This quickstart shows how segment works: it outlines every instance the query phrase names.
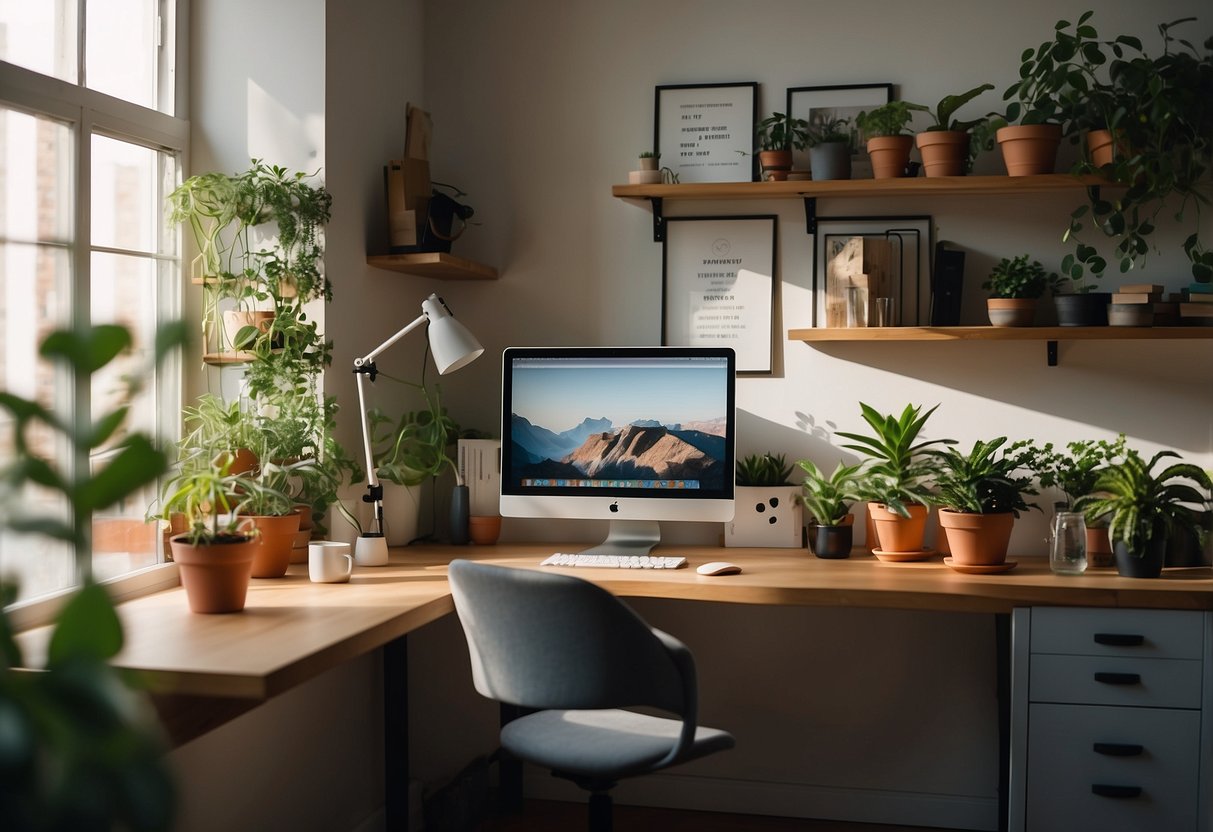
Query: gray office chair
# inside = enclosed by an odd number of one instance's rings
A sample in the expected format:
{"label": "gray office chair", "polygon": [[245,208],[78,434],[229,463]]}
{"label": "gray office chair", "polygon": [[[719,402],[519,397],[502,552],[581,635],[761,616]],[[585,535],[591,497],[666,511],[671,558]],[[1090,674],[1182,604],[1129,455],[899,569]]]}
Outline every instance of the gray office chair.
{"label": "gray office chair", "polygon": [[[672,636],[652,628],[620,600],[592,583],[570,576],[457,560],[450,564],[449,575],[455,607],[467,638],[475,687],[480,694],[503,703],[537,710],[504,725],[499,736],[503,749],[519,759],[539,765],[589,791],[589,829],[594,832],[611,829],[612,801],[609,793],[619,779],[646,774],[734,746],[734,737],[725,731],[697,726],[697,683],[693,657],[688,648]],[[646,706],[679,716],[675,719],[636,713],[621,708]]]}

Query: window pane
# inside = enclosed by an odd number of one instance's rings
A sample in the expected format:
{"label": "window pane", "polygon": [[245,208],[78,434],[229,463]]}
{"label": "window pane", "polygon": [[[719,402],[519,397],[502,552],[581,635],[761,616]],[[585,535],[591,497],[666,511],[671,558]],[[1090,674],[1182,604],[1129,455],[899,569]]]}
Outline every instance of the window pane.
{"label": "window pane", "polygon": [[92,141],[92,245],[151,253],[158,252],[163,211],[159,185],[160,177],[161,153],[151,149],[94,134]]}
{"label": "window pane", "polygon": [[[70,412],[70,393],[63,378],[57,378],[52,366],[36,356],[39,342],[52,329],[68,321],[67,301],[70,263],[67,249],[49,246],[0,242],[0,388],[37,402],[59,413]],[[68,587],[75,579],[69,547],[38,536],[21,536],[0,527],[0,575],[19,580],[20,598],[28,598]],[[34,488],[19,495],[0,495],[0,505],[29,514],[66,516],[64,504],[53,496]],[[61,436],[36,425],[24,436],[33,452],[62,464],[69,452]],[[14,427],[6,411],[0,411],[0,468],[9,465],[14,457]]]}
{"label": "window pane", "polygon": [[[94,252],[91,258],[92,323],[119,323],[131,330],[134,344],[130,354],[121,356],[93,376],[91,395],[94,419],[116,407],[125,390],[124,377],[135,376],[148,385],[133,399],[127,424],[103,445],[92,452],[91,462],[96,469],[107,464],[115,445],[131,431],[139,430],[155,436],[159,426],[156,403],[156,389],[147,371],[151,362],[156,323],[158,262],[150,258]],[[158,526],[144,521],[145,514],[155,497],[155,486],[151,486],[93,518],[93,569],[98,578],[104,579],[158,563]]]}
{"label": "window pane", "polygon": [[157,106],[156,86],[159,51],[157,17],[157,0],[88,0],[86,8],[86,36],[85,83],[90,88],[154,110]]}
{"label": "window pane", "polygon": [[76,0],[0,0],[0,59],[19,66],[73,83],[77,82]]}
{"label": "window pane", "polygon": [[72,130],[62,123],[0,107],[0,239],[28,241],[69,242],[73,206],[71,193],[72,149]]}

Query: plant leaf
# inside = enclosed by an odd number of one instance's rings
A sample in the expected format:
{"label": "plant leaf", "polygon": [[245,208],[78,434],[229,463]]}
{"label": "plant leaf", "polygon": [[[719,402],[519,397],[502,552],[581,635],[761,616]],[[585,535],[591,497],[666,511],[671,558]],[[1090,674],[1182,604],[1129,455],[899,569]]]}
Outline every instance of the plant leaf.
{"label": "plant leaf", "polygon": [[60,614],[48,648],[48,668],[53,668],[74,660],[108,660],[118,653],[123,643],[121,623],[106,590],[98,584],[89,583],[71,598]]}

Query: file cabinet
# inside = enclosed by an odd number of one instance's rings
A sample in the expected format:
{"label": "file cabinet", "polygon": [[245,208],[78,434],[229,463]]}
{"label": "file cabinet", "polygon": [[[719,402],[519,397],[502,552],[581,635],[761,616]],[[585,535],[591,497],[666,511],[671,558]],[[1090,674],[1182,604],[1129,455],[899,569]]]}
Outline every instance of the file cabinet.
{"label": "file cabinet", "polygon": [[1013,615],[1009,825],[1012,832],[1049,832],[1092,828],[1107,832],[1146,830],[1153,832],[1205,832],[1210,829],[1205,782],[1209,778],[1208,705],[1209,613],[1195,611],[1052,608],[1017,609]]}

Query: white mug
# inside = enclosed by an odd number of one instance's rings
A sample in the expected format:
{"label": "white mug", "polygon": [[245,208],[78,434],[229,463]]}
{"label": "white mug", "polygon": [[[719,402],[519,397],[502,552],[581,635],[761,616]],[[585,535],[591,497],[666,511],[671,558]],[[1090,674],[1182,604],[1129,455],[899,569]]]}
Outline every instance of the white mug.
{"label": "white mug", "polygon": [[348,543],[333,541],[314,541],[309,544],[309,574],[311,581],[323,583],[340,583],[348,581],[352,572],[353,560]]}

